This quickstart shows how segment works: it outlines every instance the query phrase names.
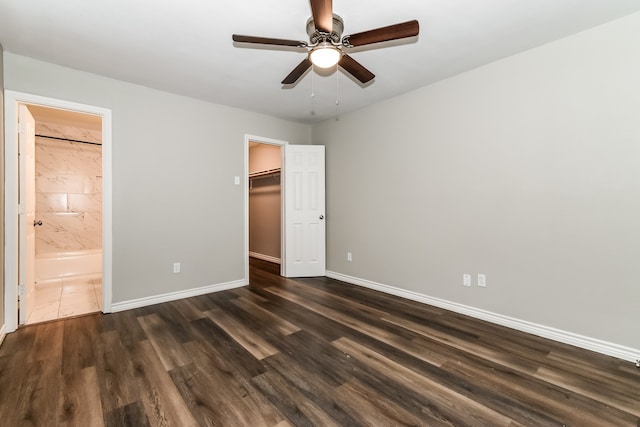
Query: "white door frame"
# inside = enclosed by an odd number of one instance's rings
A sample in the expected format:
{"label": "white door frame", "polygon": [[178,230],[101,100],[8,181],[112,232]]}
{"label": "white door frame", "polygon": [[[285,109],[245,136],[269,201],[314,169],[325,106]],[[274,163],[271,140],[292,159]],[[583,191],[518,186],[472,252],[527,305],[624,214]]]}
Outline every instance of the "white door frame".
{"label": "white door frame", "polygon": [[22,171],[19,177],[19,198],[21,205],[18,228],[19,242],[18,246],[21,250],[18,266],[18,287],[20,296],[19,307],[19,323],[23,324],[31,317],[35,304],[35,276],[36,232],[36,165],[35,158],[36,122],[27,104],[19,104],[19,134],[18,139],[19,167]]}
{"label": "white door frame", "polygon": [[18,150],[18,107],[20,103],[32,104],[100,116],[102,120],[102,226],[102,312],[107,313],[111,312],[112,298],[112,122],[110,109],[51,98],[6,89],[5,94],[5,231],[5,275],[4,279],[5,291],[5,324],[6,332],[14,332],[18,326],[18,265],[19,255],[18,241],[19,237],[18,196],[19,171]]}
{"label": "white door frame", "polygon": [[[244,237],[245,237],[244,257],[245,261],[245,282],[249,285],[249,191],[247,182],[249,171],[249,146],[251,142],[273,145],[282,147],[289,144],[288,141],[279,140],[270,138],[245,134],[244,141],[244,175],[241,181],[244,186],[244,201],[245,223]],[[284,231],[285,221],[284,209],[285,205],[285,198],[281,196],[281,252],[280,256],[281,262],[281,275],[285,276],[285,265],[284,261],[285,247]],[[284,157],[281,160],[281,167],[284,168]],[[282,150],[282,155],[284,156],[284,151]]]}

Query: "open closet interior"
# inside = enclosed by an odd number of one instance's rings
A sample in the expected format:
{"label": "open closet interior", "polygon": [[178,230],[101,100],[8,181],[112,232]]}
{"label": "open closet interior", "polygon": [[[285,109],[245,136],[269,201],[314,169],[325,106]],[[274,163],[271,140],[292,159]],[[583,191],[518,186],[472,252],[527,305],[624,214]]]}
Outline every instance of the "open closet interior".
{"label": "open closet interior", "polygon": [[249,188],[249,256],[277,263],[281,263],[281,169],[282,155],[281,146],[251,142],[249,146],[249,174],[248,178]]}

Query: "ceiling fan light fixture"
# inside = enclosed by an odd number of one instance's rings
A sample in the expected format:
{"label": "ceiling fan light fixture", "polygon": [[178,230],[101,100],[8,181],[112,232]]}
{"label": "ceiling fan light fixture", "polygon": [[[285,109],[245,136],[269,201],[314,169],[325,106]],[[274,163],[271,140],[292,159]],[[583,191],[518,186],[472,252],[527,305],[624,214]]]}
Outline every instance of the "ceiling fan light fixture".
{"label": "ceiling fan light fixture", "polygon": [[309,54],[309,58],[312,63],[316,66],[320,68],[329,68],[335,66],[340,60],[342,56],[342,53],[340,49],[328,42],[323,42],[311,50]]}
{"label": "ceiling fan light fixture", "polygon": [[249,36],[233,34],[231,39],[236,43],[250,43],[264,45],[301,48],[305,49],[307,55],[282,81],[282,85],[293,85],[310,69],[314,67],[327,69],[330,74],[332,66],[338,71],[338,63],[343,72],[353,77],[359,82],[364,85],[374,79],[375,75],[347,53],[352,48],[379,44],[385,42],[419,36],[419,22],[415,20],[400,23],[343,36],[344,22],[341,17],[333,13],[332,6],[332,0],[310,0],[312,16],[306,21],[306,29],[310,42],[285,39]]}

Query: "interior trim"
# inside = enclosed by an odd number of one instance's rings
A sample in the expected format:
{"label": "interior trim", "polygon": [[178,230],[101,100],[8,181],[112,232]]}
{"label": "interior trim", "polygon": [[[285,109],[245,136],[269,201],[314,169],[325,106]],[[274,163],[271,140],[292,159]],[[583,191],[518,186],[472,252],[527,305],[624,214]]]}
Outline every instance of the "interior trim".
{"label": "interior trim", "polygon": [[234,281],[211,285],[163,294],[115,303],[111,304],[111,311],[114,313],[156,304],[164,303],[186,298],[227,290],[238,288],[249,284],[244,280]]}
{"label": "interior trim", "polygon": [[556,341],[635,363],[639,359],[640,349],[635,349],[589,337],[522,320],[480,309],[391,286],[327,270],[327,277],[411,300],[441,308],[514,329]]}
{"label": "interior trim", "polygon": [[262,254],[255,252],[249,251],[249,257],[251,257],[262,260],[277,264],[281,264],[281,259],[276,257],[271,256]]}

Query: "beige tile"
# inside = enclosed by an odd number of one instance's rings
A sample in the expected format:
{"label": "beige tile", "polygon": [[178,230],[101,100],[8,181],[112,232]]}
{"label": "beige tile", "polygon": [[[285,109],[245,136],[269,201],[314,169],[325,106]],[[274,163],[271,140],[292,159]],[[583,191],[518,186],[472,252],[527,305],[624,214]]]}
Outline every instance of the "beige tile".
{"label": "beige tile", "polygon": [[102,286],[100,285],[96,285],[95,287],[94,285],[94,290],[96,298],[96,300],[100,311],[102,308]]}
{"label": "beige tile", "polygon": [[36,213],[47,212],[67,212],[67,193],[37,193],[36,198]]}
{"label": "beige tile", "polygon": [[96,194],[69,194],[68,197],[69,210],[75,212],[101,212],[102,208],[102,197],[100,193]]}
{"label": "beige tile", "polygon": [[31,324],[67,317],[80,315],[100,311],[101,307],[101,279],[67,279],[62,281],[57,281],[43,285],[37,285],[34,294],[35,306],[33,311],[26,323]]}
{"label": "beige tile", "polygon": [[[83,192],[87,194],[100,193],[101,191],[101,177],[93,175],[95,176],[85,176],[83,182]],[[97,158],[95,163],[98,164],[100,163]],[[102,173],[100,169],[98,169],[100,175]]]}
{"label": "beige tile", "polygon": [[48,280],[44,282],[35,284],[35,291],[38,292],[49,292],[57,290],[61,290],[63,282],[61,279],[51,279],[53,280]]}
{"label": "beige tile", "polygon": [[36,282],[36,291],[50,289],[56,286],[61,289],[62,283],[62,279],[48,279],[38,282]]}
{"label": "beige tile", "polygon": [[102,231],[102,214],[99,212],[73,212],[61,213],[45,212],[38,215],[38,219],[43,220],[43,225],[36,230],[36,250],[38,254],[52,252],[75,251],[89,249],[96,249],[101,247]]}
{"label": "beige tile", "polygon": [[83,294],[87,293],[91,294],[93,290],[93,285],[84,280],[71,280],[65,281],[62,287],[62,293],[66,295],[67,294]]}
{"label": "beige tile", "polygon": [[91,248],[87,246],[85,238],[76,232],[62,231],[56,231],[48,233],[36,233],[36,253],[39,254],[55,252],[76,251],[86,250]]}
{"label": "beige tile", "polygon": [[85,178],[81,175],[65,175],[60,174],[56,175],[37,175],[36,180],[36,191],[47,193],[62,193],[64,192],[83,193],[85,188]]}
{"label": "beige tile", "polygon": [[100,310],[97,303],[93,302],[94,303],[81,304],[75,305],[71,307],[61,307],[59,313],[58,318],[68,317],[97,312]]}
{"label": "beige tile", "polygon": [[93,288],[89,287],[85,289],[85,290],[73,293],[62,293],[60,301],[61,301],[61,306],[66,305],[83,304],[89,302],[94,302],[96,298]]}
{"label": "beige tile", "polygon": [[27,324],[37,323],[56,319],[58,318],[59,308],[59,300],[46,304],[36,304],[35,308],[29,317],[26,321]]}
{"label": "beige tile", "polygon": [[86,286],[84,292],[78,293],[63,294],[61,298],[60,304],[59,317],[67,317],[99,311],[99,307],[96,299],[94,290],[92,286]]}
{"label": "beige tile", "polygon": [[53,303],[59,303],[60,297],[62,290],[61,284],[48,284],[42,287],[36,286],[34,293],[34,298],[36,307],[43,305],[49,305]]}

